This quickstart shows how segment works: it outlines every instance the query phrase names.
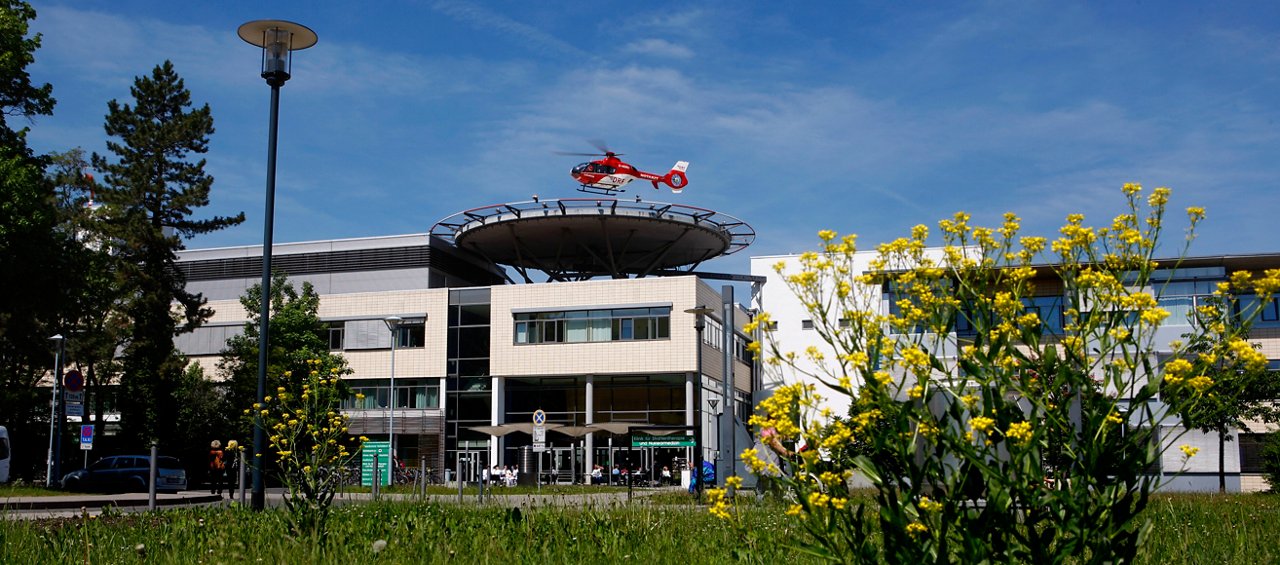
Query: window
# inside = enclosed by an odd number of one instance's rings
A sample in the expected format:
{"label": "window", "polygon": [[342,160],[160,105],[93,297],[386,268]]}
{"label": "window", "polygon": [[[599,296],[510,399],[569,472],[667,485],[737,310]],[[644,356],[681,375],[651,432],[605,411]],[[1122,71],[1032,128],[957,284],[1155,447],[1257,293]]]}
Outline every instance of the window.
{"label": "window", "polygon": [[812,319],[801,320],[802,329],[807,330],[814,330],[814,323]]}
{"label": "window", "polygon": [[632,308],[515,313],[515,344],[572,343],[669,339],[670,335],[670,307]]}
{"label": "window", "polygon": [[345,326],[345,322],[330,322],[328,329],[328,341],[330,350],[341,350],[344,348]]}
{"label": "window", "polygon": [[397,348],[420,348],[425,346],[425,325],[422,321],[415,323],[405,323],[399,326],[395,334]]}

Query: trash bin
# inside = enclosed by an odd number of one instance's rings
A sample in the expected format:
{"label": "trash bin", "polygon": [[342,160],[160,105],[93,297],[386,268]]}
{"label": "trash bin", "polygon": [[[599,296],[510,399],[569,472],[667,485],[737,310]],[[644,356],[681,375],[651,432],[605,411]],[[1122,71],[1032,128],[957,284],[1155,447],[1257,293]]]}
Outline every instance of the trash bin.
{"label": "trash bin", "polygon": [[532,446],[521,446],[518,451],[518,455],[519,459],[517,483],[522,486],[535,486],[537,478],[537,459],[540,454],[534,452]]}

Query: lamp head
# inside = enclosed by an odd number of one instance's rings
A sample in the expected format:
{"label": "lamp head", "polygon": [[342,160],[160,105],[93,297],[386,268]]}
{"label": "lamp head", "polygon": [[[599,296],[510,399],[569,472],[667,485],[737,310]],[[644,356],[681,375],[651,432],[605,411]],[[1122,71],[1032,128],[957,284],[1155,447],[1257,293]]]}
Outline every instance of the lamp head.
{"label": "lamp head", "polygon": [[282,86],[291,76],[291,52],[311,47],[317,43],[318,37],[311,29],[296,23],[280,20],[257,20],[246,23],[239,27],[238,34],[243,40],[262,49],[262,69],[261,76],[272,86]]}
{"label": "lamp head", "polygon": [[384,318],[384,322],[390,331],[395,331],[403,321],[402,317],[396,316],[391,316]]}

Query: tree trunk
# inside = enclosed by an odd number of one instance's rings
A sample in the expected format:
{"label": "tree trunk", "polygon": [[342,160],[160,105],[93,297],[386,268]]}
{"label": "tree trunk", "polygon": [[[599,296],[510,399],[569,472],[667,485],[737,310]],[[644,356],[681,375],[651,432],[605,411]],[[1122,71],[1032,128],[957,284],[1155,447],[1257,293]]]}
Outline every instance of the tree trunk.
{"label": "tree trunk", "polygon": [[1219,444],[1218,449],[1219,493],[1226,493],[1225,459],[1225,438],[1227,433],[1225,429],[1220,429],[1218,434]]}

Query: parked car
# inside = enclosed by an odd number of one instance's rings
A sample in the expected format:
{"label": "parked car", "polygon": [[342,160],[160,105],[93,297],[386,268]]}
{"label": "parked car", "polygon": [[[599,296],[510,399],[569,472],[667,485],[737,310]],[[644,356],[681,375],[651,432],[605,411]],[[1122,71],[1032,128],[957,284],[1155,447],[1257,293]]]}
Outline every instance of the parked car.
{"label": "parked car", "polygon": [[[62,483],[63,487],[69,490],[112,492],[147,492],[150,470],[149,456],[139,455],[119,455],[105,457],[95,462],[87,468],[71,472],[64,477]],[[187,481],[186,472],[177,458],[161,456],[157,458],[157,491],[174,492],[187,489]]]}

